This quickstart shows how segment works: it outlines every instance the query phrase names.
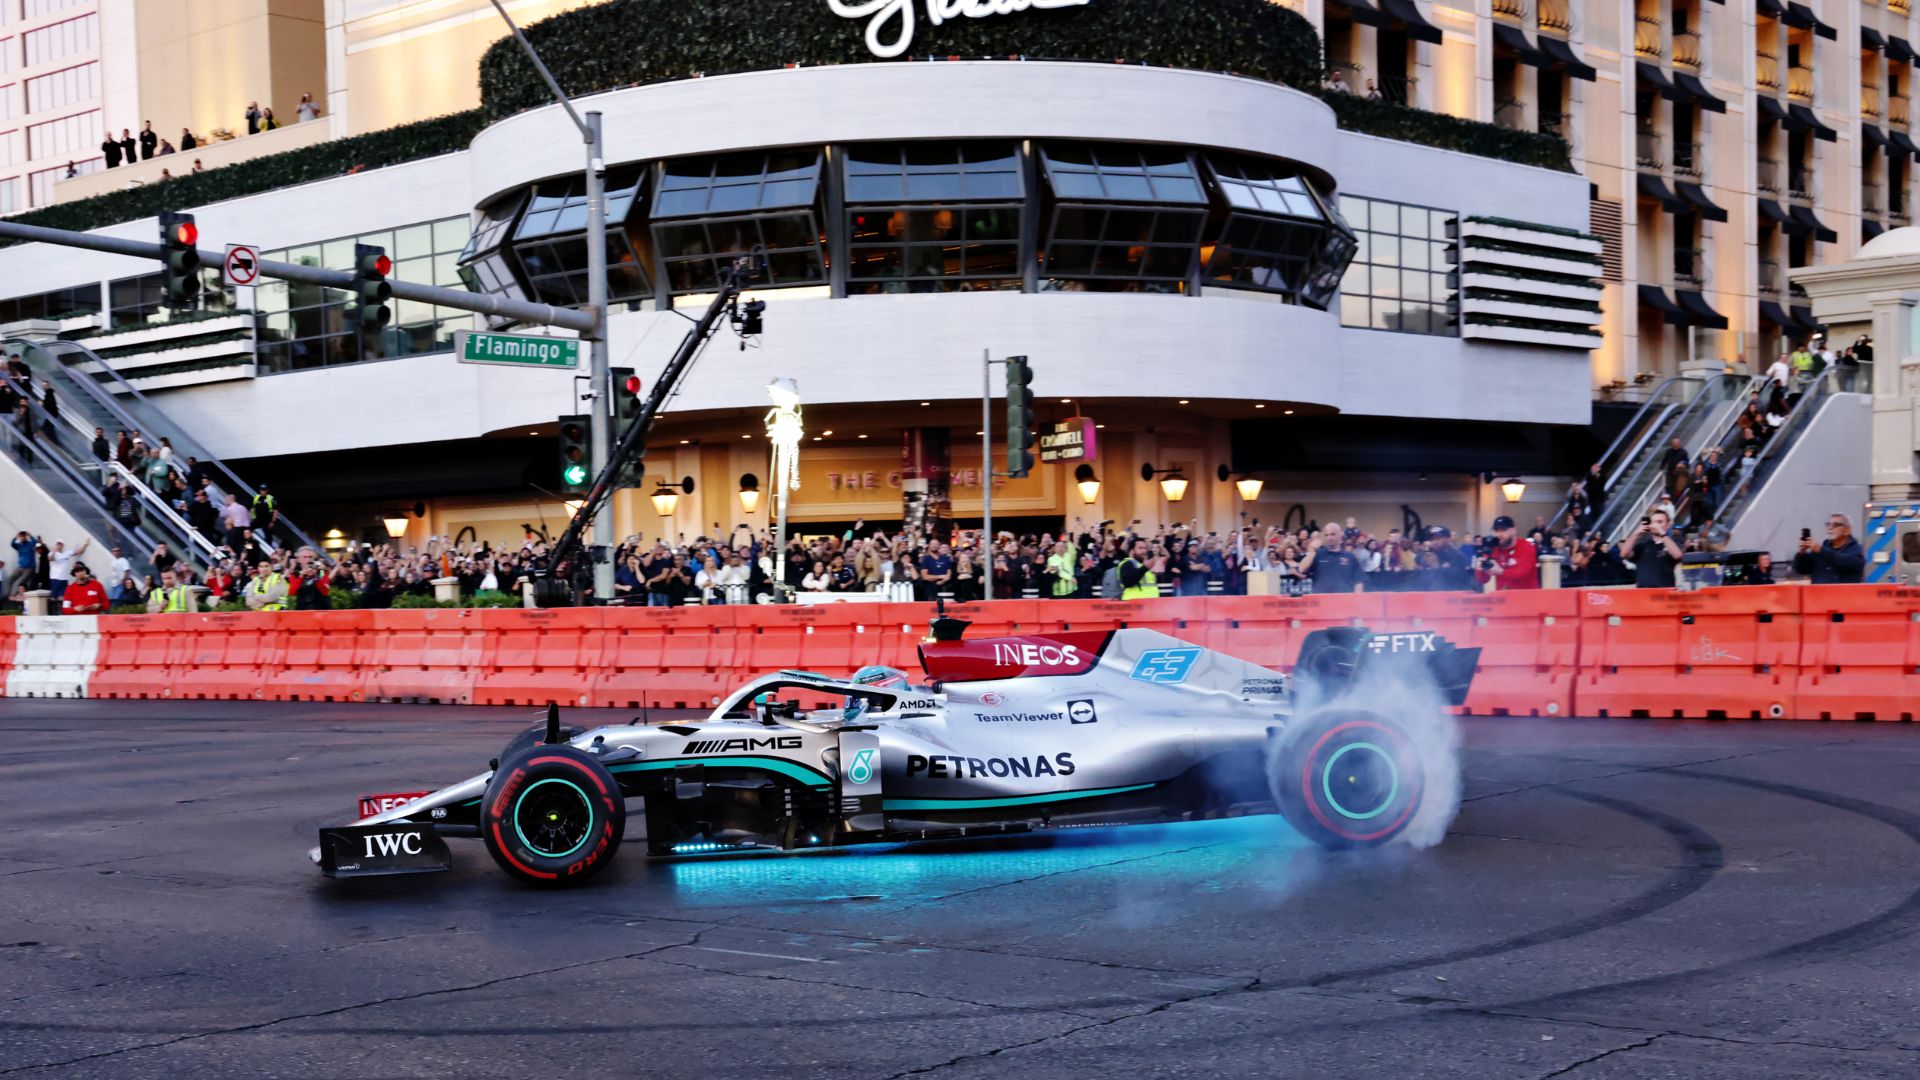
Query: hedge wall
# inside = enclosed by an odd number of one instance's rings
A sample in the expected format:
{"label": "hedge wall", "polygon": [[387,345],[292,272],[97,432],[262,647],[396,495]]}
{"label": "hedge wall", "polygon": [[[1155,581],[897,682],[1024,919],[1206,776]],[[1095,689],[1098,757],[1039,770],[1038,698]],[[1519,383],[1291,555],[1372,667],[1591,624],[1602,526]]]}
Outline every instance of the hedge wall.
{"label": "hedge wall", "polygon": [[1398,140],[1465,152],[1470,154],[1563,171],[1572,172],[1567,145],[1560,137],[1551,134],[1515,130],[1494,124],[1467,120],[1389,102],[1341,93],[1322,94],[1334,111],[1342,128]]}
{"label": "hedge wall", "polygon": [[[162,210],[200,206],[341,175],[359,168],[376,168],[463,150],[486,123],[480,110],[471,110],[272,155],[146,185],[43,208],[15,216],[10,220],[38,226],[84,231],[155,215]],[[16,242],[0,238],[0,247]]]}
{"label": "hedge wall", "polygon": [[[523,29],[562,87],[575,96],[648,82],[778,68],[788,63],[841,64],[876,61],[865,46],[866,21],[835,16],[823,0],[611,0],[537,22]],[[1319,39],[1306,19],[1267,0],[1207,0],[1203,3],[1168,0],[1098,0],[1090,5],[929,24],[923,3],[914,0],[916,28],[909,54],[1107,60],[1240,73],[1304,88],[1319,86],[1323,65]],[[550,103],[550,95],[512,38],[502,38],[483,55],[478,76],[483,109],[491,120]]]}

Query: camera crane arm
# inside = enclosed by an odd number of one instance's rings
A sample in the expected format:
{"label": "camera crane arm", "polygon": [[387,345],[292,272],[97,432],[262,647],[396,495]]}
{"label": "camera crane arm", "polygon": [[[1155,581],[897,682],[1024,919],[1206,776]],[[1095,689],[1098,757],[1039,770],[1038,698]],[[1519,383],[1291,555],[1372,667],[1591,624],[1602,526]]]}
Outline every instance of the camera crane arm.
{"label": "camera crane arm", "polygon": [[[757,248],[749,254],[735,259],[720,271],[717,292],[705,311],[688,332],[663,369],[639,412],[620,434],[605,465],[549,555],[547,576],[559,577],[562,569],[579,553],[584,532],[609,499],[614,488],[614,480],[629,459],[643,456],[647,437],[659,413],[717,328],[723,315],[737,320],[736,305],[740,292],[756,277],[765,255]],[[594,408],[610,408],[612,403],[595,400]]]}

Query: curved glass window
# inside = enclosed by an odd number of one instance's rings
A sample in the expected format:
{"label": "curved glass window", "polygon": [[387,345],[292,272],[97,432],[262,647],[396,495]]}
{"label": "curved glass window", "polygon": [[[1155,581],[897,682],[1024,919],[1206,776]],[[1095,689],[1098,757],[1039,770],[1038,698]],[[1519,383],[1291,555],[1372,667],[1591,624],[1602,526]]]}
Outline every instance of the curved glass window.
{"label": "curved glass window", "polygon": [[1207,201],[1191,154],[1183,149],[1165,147],[1071,143],[1050,143],[1041,151],[1046,172],[1053,194],[1063,201],[1081,199],[1105,201],[1157,202],[1205,205]]}
{"label": "curved glass window", "polygon": [[849,294],[1017,289],[1023,284],[1020,244],[1024,187],[1017,148],[1011,143],[906,143],[848,148],[844,184],[849,239],[848,288]]}
{"label": "curved glass window", "polygon": [[[563,306],[579,306],[588,302],[587,208],[584,177],[575,176],[536,184],[525,211],[513,233],[513,250],[532,296],[540,302]],[[626,223],[638,202],[644,174],[637,168],[617,171],[609,175],[606,186],[608,294],[611,302],[634,302],[651,296],[650,281]]]}
{"label": "curved glass window", "polygon": [[460,255],[458,269],[460,279],[470,291],[524,300],[528,293],[516,276],[514,267],[507,254],[507,242],[527,200],[526,192],[513,192],[481,209],[481,215]]}
{"label": "curved glass window", "polygon": [[1052,203],[1042,268],[1047,288],[1069,291],[1181,292],[1192,275],[1209,204],[1190,151],[1162,147],[1067,143],[1047,145],[1041,152]]}
{"label": "curved glass window", "polygon": [[1212,285],[1294,294],[1304,303],[1323,309],[1331,303],[1356,246],[1352,232],[1338,213],[1297,168],[1286,163],[1221,155],[1206,156],[1211,180],[1228,210],[1207,253],[1204,277]]}
{"label": "curved glass window", "polygon": [[822,155],[816,148],[725,155],[665,162],[653,206],[653,234],[667,268],[669,291],[676,295],[714,290],[721,267],[760,244],[766,248],[766,288],[826,283],[826,260],[819,208]]}

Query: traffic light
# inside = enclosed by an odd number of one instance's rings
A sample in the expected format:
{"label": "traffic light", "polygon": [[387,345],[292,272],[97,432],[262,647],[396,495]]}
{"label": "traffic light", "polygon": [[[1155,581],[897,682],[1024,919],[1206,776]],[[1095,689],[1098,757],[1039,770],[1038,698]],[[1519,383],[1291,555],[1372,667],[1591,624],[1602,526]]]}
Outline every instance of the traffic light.
{"label": "traffic light", "polygon": [[589,491],[593,477],[591,468],[592,458],[590,439],[591,417],[582,415],[560,416],[558,424],[558,442],[561,490],[571,495]]}
{"label": "traffic light", "polygon": [[200,262],[197,246],[198,234],[194,216],[164,210],[159,216],[164,265],[164,293],[168,306],[175,309],[192,308],[201,289]]}
{"label": "traffic light", "polygon": [[1030,387],[1032,372],[1025,356],[1009,357],[1006,362],[1007,396],[1007,475],[1015,478],[1029,475],[1035,463],[1033,445],[1037,437]]}
{"label": "traffic light", "polygon": [[347,315],[359,338],[362,359],[374,359],[384,354],[383,330],[391,318],[391,311],[385,304],[392,294],[392,289],[386,278],[392,267],[391,261],[382,248],[372,245],[356,244],[351,293]]}
{"label": "traffic light", "polygon": [[610,368],[614,404],[611,415],[622,424],[634,419],[639,415],[642,405],[641,390],[643,384],[633,368]]}

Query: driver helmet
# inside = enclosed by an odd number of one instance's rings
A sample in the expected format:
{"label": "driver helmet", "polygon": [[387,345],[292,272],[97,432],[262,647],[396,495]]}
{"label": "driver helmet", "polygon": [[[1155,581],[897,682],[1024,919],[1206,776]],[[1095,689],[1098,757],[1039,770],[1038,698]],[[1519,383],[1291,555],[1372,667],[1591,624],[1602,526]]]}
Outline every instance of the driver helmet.
{"label": "driver helmet", "polygon": [[[907,674],[898,669],[881,665],[869,665],[855,672],[851,681],[859,684],[887,688],[905,688],[908,684]],[[856,720],[866,712],[872,703],[864,698],[850,696],[844,701],[843,720],[850,722]]]}

